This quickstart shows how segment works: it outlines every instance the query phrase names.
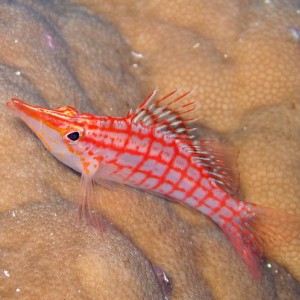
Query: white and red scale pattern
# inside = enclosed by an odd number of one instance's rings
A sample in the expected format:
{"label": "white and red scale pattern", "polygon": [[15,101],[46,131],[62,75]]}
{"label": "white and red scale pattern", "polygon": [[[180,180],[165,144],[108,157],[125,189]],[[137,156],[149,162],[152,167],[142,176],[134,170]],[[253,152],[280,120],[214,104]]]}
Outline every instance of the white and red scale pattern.
{"label": "white and red scale pattern", "polygon": [[192,160],[192,154],[183,147],[184,141],[177,140],[165,132],[156,129],[155,127],[133,122],[127,118],[102,117],[96,121],[99,130],[95,131],[96,126],[92,125],[93,137],[88,139],[89,145],[94,145],[94,159],[99,160],[100,167],[94,179],[105,179],[123,183],[133,187],[153,193],[167,199],[186,204],[198,210],[209,217],[221,227],[232,232],[240,232],[240,226],[235,227],[236,220],[241,219],[243,210],[246,204],[234,198],[211,180],[210,175],[206,173],[204,168]]}

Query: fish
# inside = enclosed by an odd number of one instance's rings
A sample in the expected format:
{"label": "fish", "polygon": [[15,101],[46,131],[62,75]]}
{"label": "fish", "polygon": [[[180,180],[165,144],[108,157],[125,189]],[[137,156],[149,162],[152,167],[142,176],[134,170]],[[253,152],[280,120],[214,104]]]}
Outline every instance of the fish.
{"label": "fish", "polygon": [[64,106],[54,109],[32,105],[21,99],[13,98],[5,105],[34,132],[51,154],[64,164],[81,174],[82,195],[79,200],[81,215],[87,219],[92,218],[90,212],[93,205],[93,184],[101,184],[106,181],[122,184],[153,194],[167,200],[191,207],[209,218],[220,227],[250,271],[254,278],[260,278],[262,273],[262,262],[265,258],[265,250],[269,247],[295,238],[299,232],[299,217],[241,200],[236,196],[239,188],[236,160],[225,145],[216,140],[203,138],[197,139],[192,133],[198,129],[191,126],[195,121],[191,114],[197,109],[197,101],[188,100],[192,90],[179,94],[177,90],[157,99],[155,89],[135,110],[131,109],[125,117],[101,116],[77,111],[73,106]]}

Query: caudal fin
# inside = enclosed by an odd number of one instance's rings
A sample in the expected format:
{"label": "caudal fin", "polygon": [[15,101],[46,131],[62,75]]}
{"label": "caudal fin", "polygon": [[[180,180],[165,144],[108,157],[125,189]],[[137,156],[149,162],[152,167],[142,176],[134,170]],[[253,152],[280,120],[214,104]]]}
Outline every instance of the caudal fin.
{"label": "caudal fin", "polygon": [[232,223],[226,225],[223,229],[238,253],[242,258],[248,267],[254,278],[259,279],[261,275],[262,267],[261,261],[268,256],[266,255],[271,249],[281,247],[285,244],[289,243],[293,240],[300,237],[300,218],[275,209],[249,203],[245,203],[244,209],[240,212],[240,218],[235,218]]}

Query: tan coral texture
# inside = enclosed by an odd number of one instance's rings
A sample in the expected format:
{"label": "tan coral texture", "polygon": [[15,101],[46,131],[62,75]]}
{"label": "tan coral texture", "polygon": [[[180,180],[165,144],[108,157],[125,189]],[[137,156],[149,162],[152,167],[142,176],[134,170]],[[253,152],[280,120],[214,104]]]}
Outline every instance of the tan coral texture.
{"label": "tan coral texture", "polygon": [[[299,190],[300,172],[300,5],[298,1],[229,0],[119,1],[115,0],[31,1],[5,1],[0,2],[0,98],[1,102],[0,117],[1,126],[0,137],[1,172],[0,189],[0,299],[165,299],[286,299],[300,299],[300,237],[269,248],[262,278],[255,281],[222,232],[206,217],[188,208],[121,186],[95,187],[95,195],[100,201],[97,207],[102,215],[100,232],[78,219],[75,206],[80,186],[80,176],[53,158],[29,129],[6,109],[4,104],[13,97],[22,98],[33,104],[53,107],[76,104],[79,110],[93,113],[123,116],[130,108],[134,108],[154,88],[159,87],[161,95],[178,88],[197,89],[193,95],[201,107],[195,114],[199,119],[199,136],[209,128],[214,134],[221,135],[239,149],[238,165],[241,183],[241,194],[247,200],[300,216]],[[171,283],[161,281],[162,272],[166,273]],[[287,222],[286,229],[294,227]],[[166,292],[172,286],[172,295]]]}

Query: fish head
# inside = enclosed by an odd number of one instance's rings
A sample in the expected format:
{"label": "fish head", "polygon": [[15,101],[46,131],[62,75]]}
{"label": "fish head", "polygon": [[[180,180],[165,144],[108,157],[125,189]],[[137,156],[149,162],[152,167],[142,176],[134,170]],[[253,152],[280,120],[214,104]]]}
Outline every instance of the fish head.
{"label": "fish head", "polygon": [[87,175],[91,175],[96,172],[98,166],[92,155],[88,155],[93,153],[87,140],[86,133],[87,119],[87,114],[81,114],[74,108],[70,106],[66,106],[55,109],[43,108],[45,107],[31,105],[20,99],[13,99],[5,105],[19,118],[37,135],[49,152],[59,160],[76,171]]}

